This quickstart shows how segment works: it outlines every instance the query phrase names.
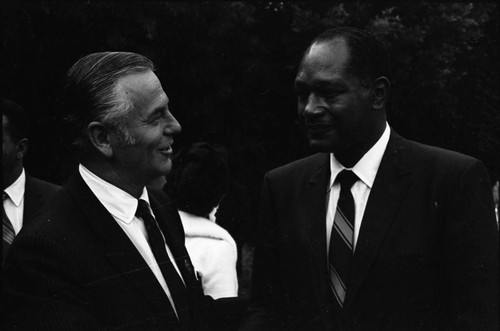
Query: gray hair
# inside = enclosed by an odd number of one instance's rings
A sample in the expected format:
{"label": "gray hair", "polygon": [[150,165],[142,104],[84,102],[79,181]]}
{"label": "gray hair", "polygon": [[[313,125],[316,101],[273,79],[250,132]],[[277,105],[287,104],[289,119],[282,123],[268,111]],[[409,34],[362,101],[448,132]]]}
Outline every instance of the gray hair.
{"label": "gray hair", "polygon": [[67,117],[68,121],[74,126],[78,135],[73,142],[73,146],[84,152],[88,151],[90,144],[86,131],[88,124],[94,121],[99,121],[118,133],[122,143],[129,143],[133,141],[125,122],[125,117],[130,111],[133,105],[129,99],[124,97],[117,85],[118,79],[131,74],[155,70],[154,66],[151,60],[139,54],[128,52],[101,52],[87,55],[76,62],[69,70],[66,77],[65,92],[65,106],[70,113]]}

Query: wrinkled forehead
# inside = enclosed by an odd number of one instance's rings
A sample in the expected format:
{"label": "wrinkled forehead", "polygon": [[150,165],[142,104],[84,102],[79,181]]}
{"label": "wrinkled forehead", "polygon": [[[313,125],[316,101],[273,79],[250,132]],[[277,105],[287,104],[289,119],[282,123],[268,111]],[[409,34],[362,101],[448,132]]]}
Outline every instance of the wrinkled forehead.
{"label": "wrinkled forehead", "polygon": [[162,90],[161,84],[157,76],[151,71],[146,71],[144,72],[134,73],[126,75],[118,79],[116,86],[124,93],[129,94],[136,94],[137,96],[141,96],[147,92]]}
{"label": "wrinkled forehead", "polygon": [[156,99],[160,98],[165,94],[162,87],[161,83],[156,75],[151,71],[144,72],[127,75],[119,79],[116,86],[118,93],[126,97],[132,103],[137,106],[145,105]]}
{"label": "wrinkled forehead", "polygon": [[331,79],[337,76],[344,76],[347,63],[349,59],[349,52],[344,40],[340,39],[337,41],[329,41],[314,43],[306,52],[303,58],[296,76],[296,82],[310,79],[323,77],[325,79]]}
{"label": "wrinkled forehead", "polygon": [[346,64],[349,58],[350,54],[349,48],[345,40],[345,39],[339,37],[329,41],[322,41],[316,42],[310,46],[305,53],[301,63],[301,68],[305,63],[310,64],[314,64],[324,66],[330,66],[334,65],[337,66]]}

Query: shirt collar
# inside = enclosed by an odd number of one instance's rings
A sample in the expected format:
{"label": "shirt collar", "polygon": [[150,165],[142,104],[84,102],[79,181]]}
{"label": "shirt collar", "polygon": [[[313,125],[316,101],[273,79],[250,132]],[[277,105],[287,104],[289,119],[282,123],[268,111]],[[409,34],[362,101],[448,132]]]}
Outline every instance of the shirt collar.
{"label": "shirt collar", "polygon": [[[135,198],[128,193],[108,182],[99,177],[81,164],[79,166],[79,171],[83,179],[97,198],[103,205],[109,213],[113,215],[117,219],[127,224],[128,224],[133,220],[138,204],[138,199]],[[144,187],[143,191],[140,198],[148,202],[149,205],[149,199],[147,189]]]}
{"label": "shirt collar", "polygon": [[[364,154],[362,158],[351,169],[358,177],[362,181],[371,189],[379,167],[390,137],[390,128],[387,122],[384,132],[377,142],[372,146],[368,152]],[[341,170],[346,169],[335,157],[333,153],[331,153],[330,162],[331,175],[330,180],[330,188],[332,187],[337,176]]]}
{"label": "shirt collar", "polygon": [[9,197],[18,208],[23,198],[25,190],[26,176],[24,168],[23,168],[21,173],[19,177],[7,188],[3,191],[7,193]]}

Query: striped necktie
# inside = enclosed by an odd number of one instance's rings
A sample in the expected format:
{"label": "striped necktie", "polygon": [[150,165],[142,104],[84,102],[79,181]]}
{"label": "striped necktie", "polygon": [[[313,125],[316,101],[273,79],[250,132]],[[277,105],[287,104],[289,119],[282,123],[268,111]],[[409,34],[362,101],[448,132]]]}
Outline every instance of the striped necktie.
{"label": "striped necktie", "polygon": [[[10,245],[14,239],[15,235],[15,232],[12,224],[10,220],[6,214],[4,207],[2,207],[3,221],[3,241],[9,244]],[[5,192],[3,192],[3,201],[9,198],[9,195]]]}
{"label": "striped necktie", "polygon": [[344,302],[350,277],[353,256],[354,230],[354,219],[355,213],[354,200],[350,190],[352,186],[359,178],[350,170],[342,170],[336,178],[336,182],[340,183],[341,187],[332,229],[329,251],[329,268],[330,284],[339,307],[343,307]]}
{"label": "striped necktie", "polygon": [[8,194],[5,192],[3,192],[2,206],[3,224],[3,231],[2,254],[2,265],[5,261],[5,258],[8,251],[15,237],[15,232],[12,224],[5,211],[4,205],[4,201],[9,198]]}

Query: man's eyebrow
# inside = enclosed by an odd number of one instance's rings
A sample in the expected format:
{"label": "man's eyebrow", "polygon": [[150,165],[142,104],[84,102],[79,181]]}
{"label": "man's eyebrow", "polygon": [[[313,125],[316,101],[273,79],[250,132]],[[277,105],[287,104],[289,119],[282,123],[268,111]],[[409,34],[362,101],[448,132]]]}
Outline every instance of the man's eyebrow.
{"label": "man's eyebrow", "polygon": [[164,106],[159,106],[154,109],[147,117],[147,119],[151,119],[157,116],[163,112],[163,111],[167,109],[166,105],[162,105]]}
{"label": "man's eyebrow", "polygon": [[320,88],[341,88],[345,86],[344,82],[341,80],[326,80],[324,81],[320,81],[316,84],[315,85]]}
{"label": "man's eyebrow", "polygon": [[[323,81],[319,81],[313,84],[313,87],[322,89],[327,88],[344,88],[345,86],[342,81],[336,81],[327,80]],[[308,84],[304,82],[300,81],[296,81],[294,82],[294,86],[297,90],[297,88],[303,88],[307,86]]]}

